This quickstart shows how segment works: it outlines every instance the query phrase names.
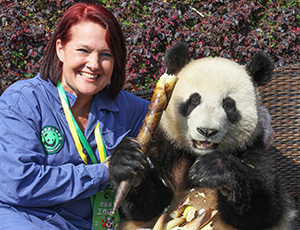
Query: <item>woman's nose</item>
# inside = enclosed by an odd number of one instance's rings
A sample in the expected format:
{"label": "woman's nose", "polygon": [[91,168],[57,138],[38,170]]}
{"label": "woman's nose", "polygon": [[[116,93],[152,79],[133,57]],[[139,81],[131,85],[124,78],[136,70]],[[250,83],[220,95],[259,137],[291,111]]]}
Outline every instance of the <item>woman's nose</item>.
{"label": "woman's nose", "polygon": [[95,54],[91,54],[91,56],[90,54],[87,62],[87,67],[94,71],[99,69],[100,67],[100,63],[99,56]]}

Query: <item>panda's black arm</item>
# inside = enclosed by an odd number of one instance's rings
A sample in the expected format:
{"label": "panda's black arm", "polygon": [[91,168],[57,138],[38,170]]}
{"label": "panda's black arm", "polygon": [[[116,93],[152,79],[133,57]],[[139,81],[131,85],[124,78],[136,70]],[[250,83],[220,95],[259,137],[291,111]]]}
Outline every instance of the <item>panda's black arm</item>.
{"label": "panda's black arm", "polygon": [[234,158],[229,160],[233,176],[231,197],[224,196],[220,191],[218,192],[219,208],[223,220],[229,223],[235,223],[235,227],[239,229],[269,229],[277,224],[282,218],[284,211],[284,204],[280,185],[272,169],[270,161],[263,151],[256,150],[245,153],[245,159]]}
{"label": "panda's black arm", "polygon": [[270,161],[263,150],[253,149],[239,154],[239,157],[235,155],[228,155],[215,151],[199,157],[194,165],[191,167],[189,177],[193,185],[201,187],[214,188],[218,188],[218,208],[223,220],[227,223],[239,229],[265,229],[270,228],[279,222],[284,212],[284,205],[280,186],[273,172]]}
{"label": "panda's black arm", "polygon": [[165,186],[157,175],[155,171],[149,169],[144,175],[143,182],[136,188],[132,188],[124,200],[122,204],[121,209],[122,213],[127,220],[145,221],[149,221],[158,216],[162,214],[164,210],[168,207],[171,202],[173,195],[172,191],[167,187]]}
{"label": "panda's black arm", "polygon": [[125,218],[129,220],[148,221],[162,213],[169,204],[172,198],[172,191],[164,185],[157,174],[146,162],[145,156],[140,152],[138,142],[136,142],[134,138],[125,137],[116,148],[110,159],[109,170],[111,183],[115,190],[117,189],[120,182],[127,179],[131,179],[135,173],[138,173],[137,179],[142,177],[142,180],[138,187],[132,188],[131,189],[123,201],[120,209]]}

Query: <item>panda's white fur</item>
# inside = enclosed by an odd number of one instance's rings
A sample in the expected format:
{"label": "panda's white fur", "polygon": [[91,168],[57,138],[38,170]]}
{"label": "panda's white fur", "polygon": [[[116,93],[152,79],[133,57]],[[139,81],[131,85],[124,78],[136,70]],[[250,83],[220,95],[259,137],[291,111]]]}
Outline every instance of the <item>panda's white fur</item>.
{"label": "panda's white fur", "polygon": [[[243,149],[247,144],[250,145],[258,130],[258,123],[259,101],[257,98],[257,92],[249,75],[244,66],[238,64],[230,60],[216,57],[217,58],[205,58],[191,61],[183,70],[178,73],[179,80],[175,86],[172,96],[161,121],[161,125],[169,139],[173,140],[175,145],[182,146],[200,154],[212,150],[208,148],[195,148],[194,141],[209,141],[218,145],[218,150],[228,152],[234,151],[237,149]],[[191,113],[187,118],[178,113],[178,105],[184,101],[188,100],[190,96],[193,92],[198,92],[201,97],[201,102]],[[230,123],[222,106],[222,100],[230,96],[236,103],[237,109],[242,118],[235,124]],[[200,127],[219,130],[217,135],[213,136],[208,140],[197,131],[196,127]]]}

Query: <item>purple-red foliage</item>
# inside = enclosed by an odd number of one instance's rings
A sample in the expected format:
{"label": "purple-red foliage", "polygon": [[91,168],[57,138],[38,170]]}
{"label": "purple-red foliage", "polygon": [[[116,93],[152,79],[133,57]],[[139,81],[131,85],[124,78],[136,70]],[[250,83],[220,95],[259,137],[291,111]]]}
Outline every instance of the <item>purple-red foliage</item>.
{"label": "purple-red foliage", "polygon": [[[299,0],[284,1],[280,0],[273,1],[263,0],[252,1],[248,0],[233,1],[225,0],[216,0],[200,1],[194,0],[161,2],[152,0],[117,0],[109,1],[104,0],[100,1],[88,1],[101,3],[114,13],[122,25],[126,39],[128,55],[126,90],[132,91],[150,88],[154,88],[156,82],[164,71],[163,64],[163,56],[167,48],[179,41],[188,42],[193,59],[209,56],[219,56],[235,60],[241,63],[246,63],[253,54],[259,50],[265,51],[273,57],[276,67],[299,62],[300,50],[300,4]],[[0,65],[1,71],[0,79],[3,89],[13,82],[21,78],[34,76],[38,71],[39,63],[48,40],[63,10],[75,2],[71,0],[31,1],[20,3],[20,1],[6,0],[1,7],[0,16],[1,29],[0,34]]]}

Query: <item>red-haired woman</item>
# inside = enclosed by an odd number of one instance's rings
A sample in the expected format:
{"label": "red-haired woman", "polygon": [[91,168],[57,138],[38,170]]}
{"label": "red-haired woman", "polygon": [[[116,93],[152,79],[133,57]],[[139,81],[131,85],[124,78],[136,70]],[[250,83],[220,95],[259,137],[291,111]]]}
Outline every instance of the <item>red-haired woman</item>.
{"label": "red-haired woman", "polygon": [[[123,35],[118,22],[110,12],[101,6],[82,3],[78,3],[69,8],[64,14],[53,35],[47,47],[41,65],[40,74],[34,78],[18,82],[9,87],[2,95],[0,99],[0,215],[1,229],[26,229],[31,230],[40,229],[55,230],[70,229],[92,229],[93,204],[95,194],[105,189],[109,181],[108,163],[104,163],[105,154],[111,155],[116,145],[126,136],[136,137],[147,111],[148,102],[122,90],[125,77],[126,49]],[[144,162],[143,156],[132,156],[129,165],[134,173]],[[100,212],[99,207],[95,209]]]}

